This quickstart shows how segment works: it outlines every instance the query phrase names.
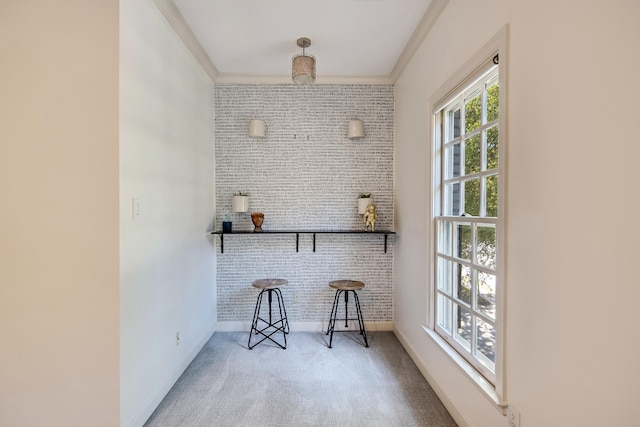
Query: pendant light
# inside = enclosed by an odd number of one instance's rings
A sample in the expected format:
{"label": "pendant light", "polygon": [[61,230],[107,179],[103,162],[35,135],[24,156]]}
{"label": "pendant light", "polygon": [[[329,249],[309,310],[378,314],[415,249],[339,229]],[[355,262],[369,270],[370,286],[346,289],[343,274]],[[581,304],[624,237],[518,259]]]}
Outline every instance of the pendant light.
{"label": "pendant light", "polygon": [[297,45],[303,49],[302,54],[294,55],[292,62],[292,79],[294,83],[301,85],[314,83],[316,78],[315,61],[315,56],[305,54],[305,49],[311,45],[310,39],[305,37],[297,39]]}

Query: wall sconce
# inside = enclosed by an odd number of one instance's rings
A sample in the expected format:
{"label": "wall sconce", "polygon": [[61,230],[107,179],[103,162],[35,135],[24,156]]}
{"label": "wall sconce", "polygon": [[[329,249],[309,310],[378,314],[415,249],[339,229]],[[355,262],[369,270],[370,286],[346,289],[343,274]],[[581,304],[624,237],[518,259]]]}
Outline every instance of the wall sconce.
{"label": "wall sconce", "polygon": [[254,119],[249,120],[249,127],[248,134],[250,138],[255,138],[260,139],[265,137],[265,124],[264,120]]}
{"label": "wall sconce", "polygon": [[348,139],[358,139],[364,137],[364,125],[362,120],[357,119],[349,121],[348,126]]}

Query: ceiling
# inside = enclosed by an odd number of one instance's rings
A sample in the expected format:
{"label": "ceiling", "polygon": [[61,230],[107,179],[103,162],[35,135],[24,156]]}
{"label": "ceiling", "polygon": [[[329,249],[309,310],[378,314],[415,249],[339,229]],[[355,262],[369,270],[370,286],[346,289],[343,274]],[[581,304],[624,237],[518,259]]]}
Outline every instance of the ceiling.
{"label": "ceiling", "polygon": [[291,58],[303,51],[295,43],[299,37],[311,38],[311,45],[305,52],[316,57],[316,83],[393,83],[408,60],[427,34],[448,0],[154,0],[158,6],[215,82],[291,82]]}

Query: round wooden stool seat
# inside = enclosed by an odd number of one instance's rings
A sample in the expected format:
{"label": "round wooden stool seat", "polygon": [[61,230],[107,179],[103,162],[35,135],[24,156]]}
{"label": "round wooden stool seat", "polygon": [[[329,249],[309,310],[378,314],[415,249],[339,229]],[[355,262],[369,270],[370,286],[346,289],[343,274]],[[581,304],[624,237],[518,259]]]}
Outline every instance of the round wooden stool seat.
{"label": "round wooden stool seat", "polygon": [[[364,322],[357,292],[355,291],[362,290],[365,286],[364,282],[353,280],[336,280],[328,282],[330,287],[336,290],[326,334],[330,335],[329,342],[329,348],[332,348],[332,341],[334,332],[350,332],[348,323],[349,319],[357,321],[360,334],[363,336],[365,347],[369,347]],[[356,317],[349,317],[349,292],[353,297],[356,313]],[[339,305],[341,294],[344,294],[344,318],[337,319]],[[337,320],[344,320],[344,330],[336,330],[335,326]]]}
{"label": "round wooden stool seat", "polygon": [[288,281],[284,279],[259,279],[252,282],[252,286],[256,288],[265,290],[274,289],[287,285]]}
{"label": "round wooden stool seat", "polygon": [[358,290],[363,289],[365,286],[363,282],[352,280],[336,280],[334,281],[330,281],[329,284],[330,287],[339,290],[347,291]]}

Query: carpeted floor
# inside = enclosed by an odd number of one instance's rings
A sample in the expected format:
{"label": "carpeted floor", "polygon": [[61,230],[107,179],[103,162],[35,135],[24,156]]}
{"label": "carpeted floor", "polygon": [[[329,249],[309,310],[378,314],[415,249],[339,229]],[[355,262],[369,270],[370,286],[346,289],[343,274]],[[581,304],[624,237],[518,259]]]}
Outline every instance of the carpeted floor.
{"label": "carpeted floor", "polygon": [[288,335],[288,349],[283,350],[266,341],[251,350],[247,349],[248,333],[232,332],[216,332],[167,395],[144,426],[183,426],[367,426],[456,426],[454,421],[396,338],[392,332],[368,333],[370,348],[364,348],[357,333],[342,333],[334,335],[332,350],[327,347],[328,337],[320,332],[293,332]]}

